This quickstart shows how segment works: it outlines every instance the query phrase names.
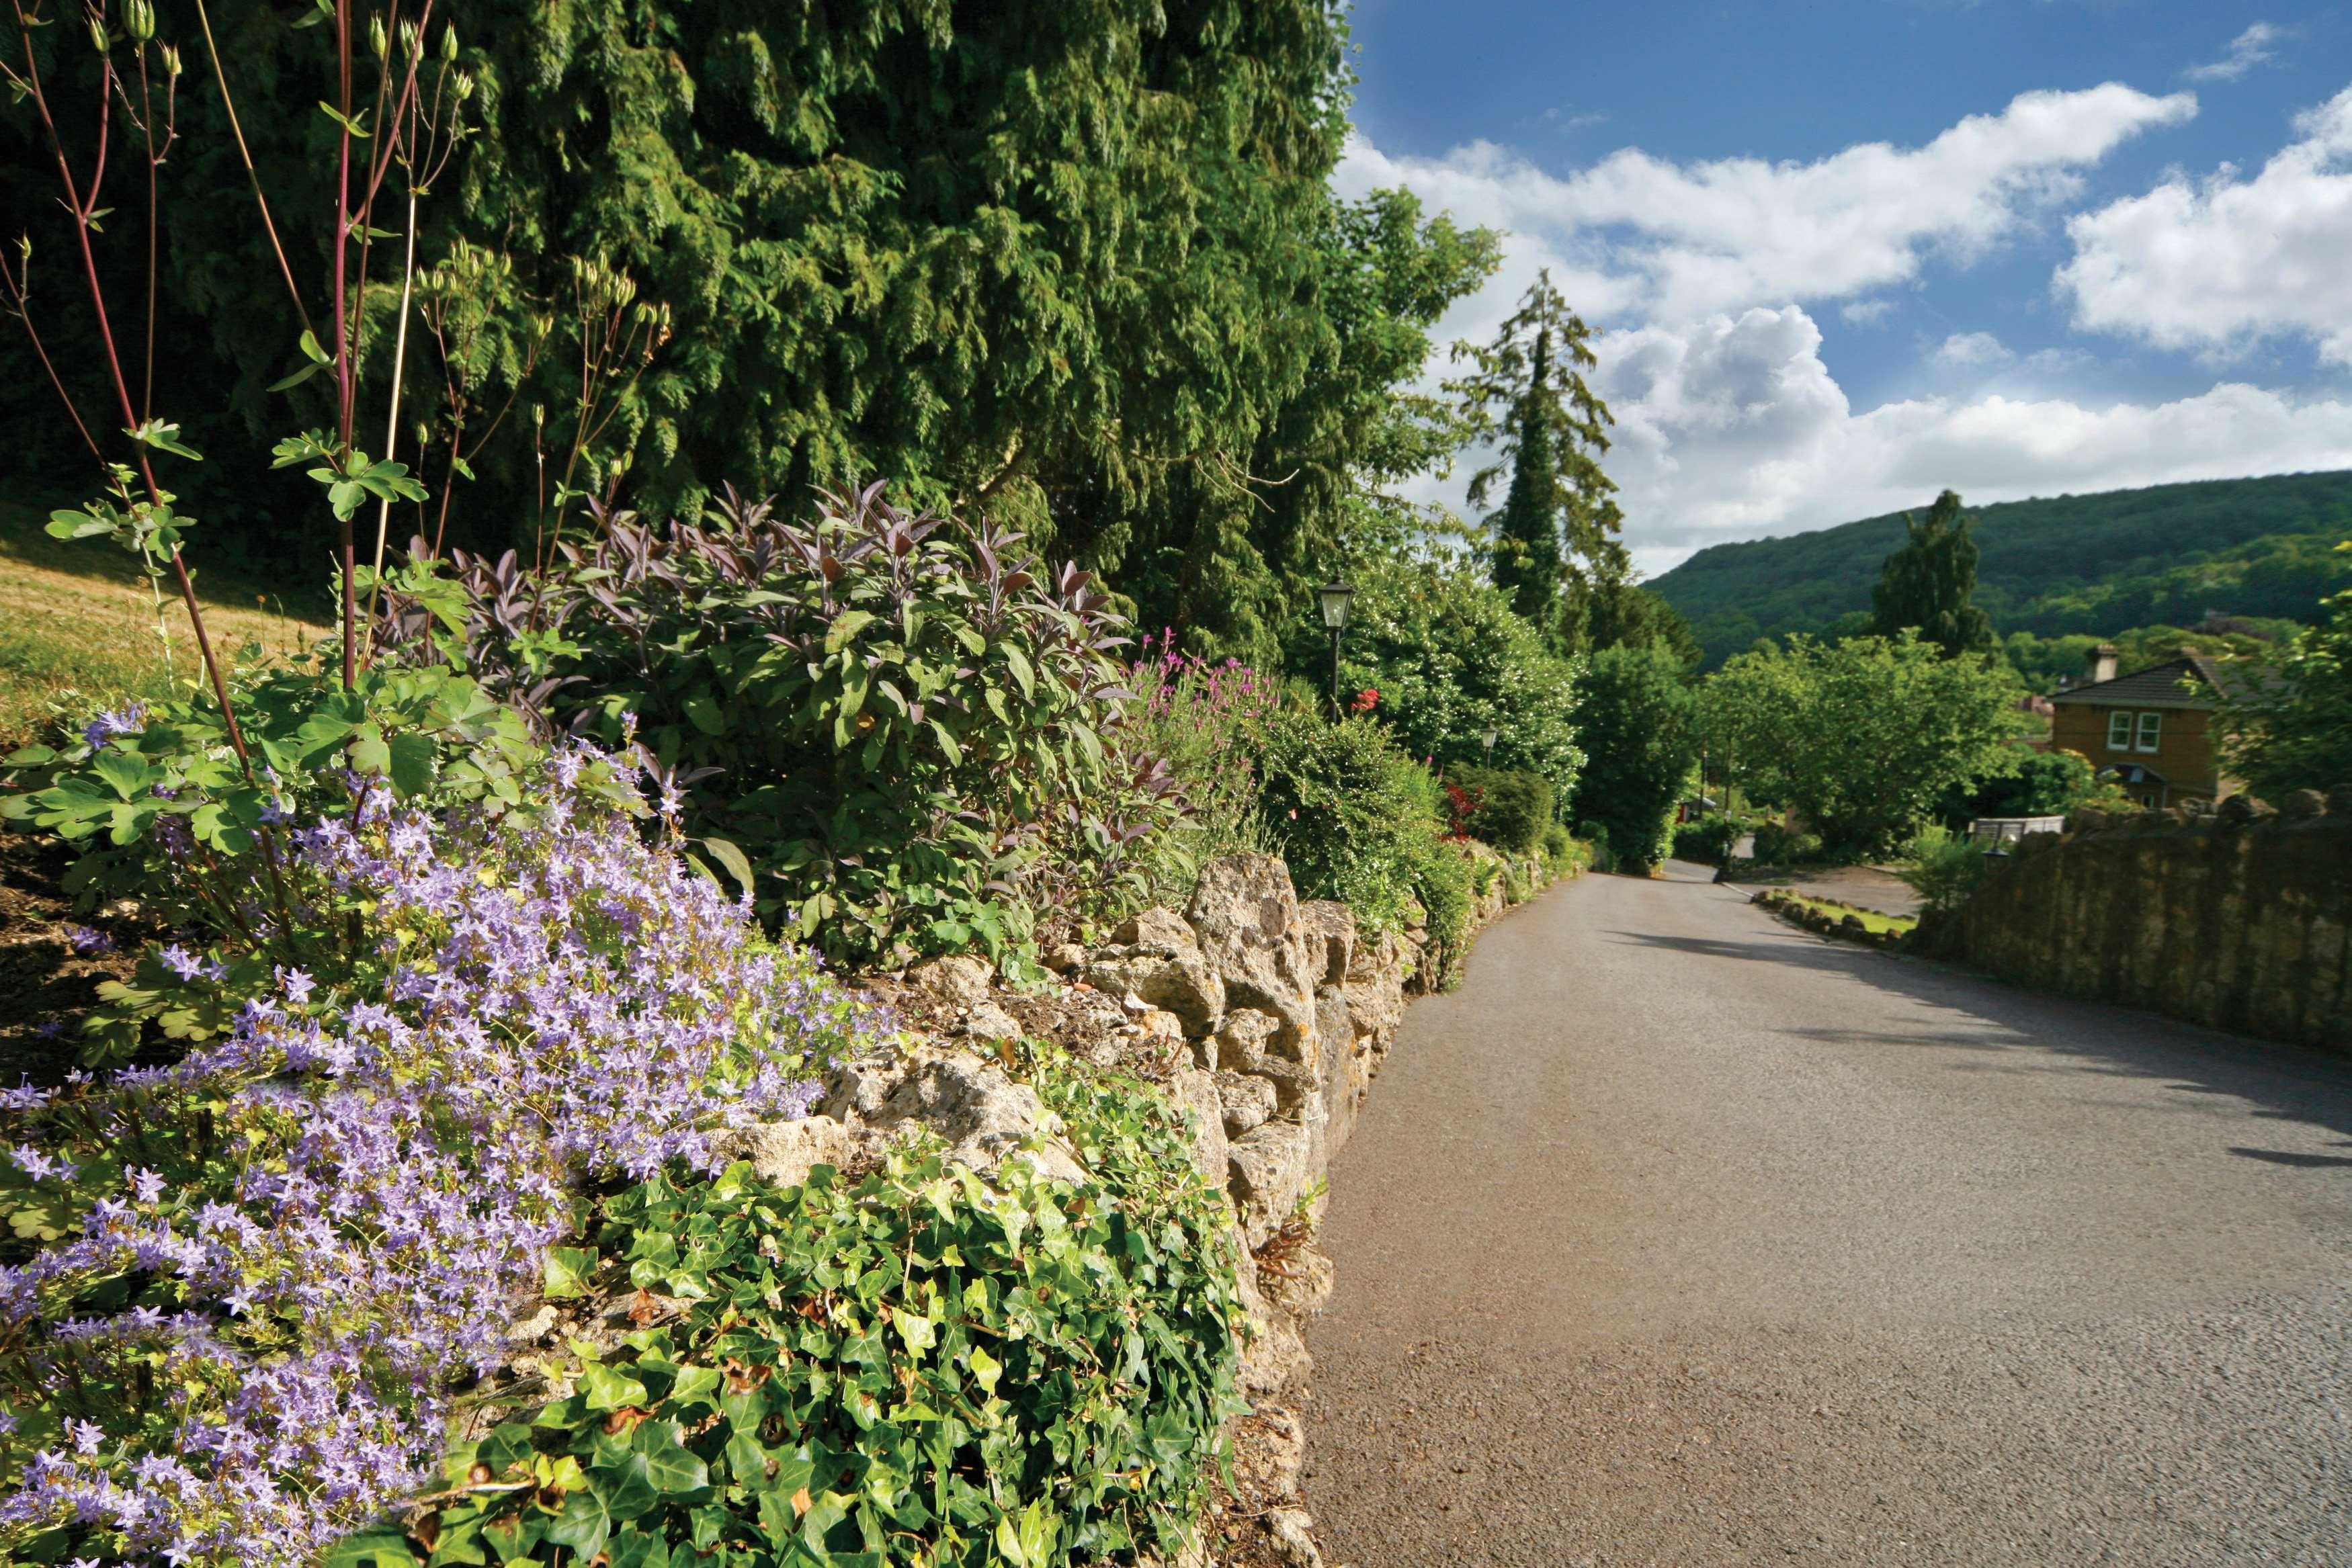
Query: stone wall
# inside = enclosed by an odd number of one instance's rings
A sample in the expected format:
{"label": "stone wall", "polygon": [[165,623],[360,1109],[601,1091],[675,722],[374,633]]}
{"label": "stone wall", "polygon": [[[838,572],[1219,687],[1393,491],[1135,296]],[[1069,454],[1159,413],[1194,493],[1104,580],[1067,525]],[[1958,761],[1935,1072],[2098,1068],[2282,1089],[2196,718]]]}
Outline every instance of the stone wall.
{"label": "stone wall", "polygon": [[2068,833],[2031,835],[1957,914],[1924,920],[1918,946],[2028,985],[2158,1011],[2224,1030],[2289,1041],[2352,1049],[2352,784],[2329,792],[2298,791],[2273,810],[2236,796],[2212,812],[2080,813]]}

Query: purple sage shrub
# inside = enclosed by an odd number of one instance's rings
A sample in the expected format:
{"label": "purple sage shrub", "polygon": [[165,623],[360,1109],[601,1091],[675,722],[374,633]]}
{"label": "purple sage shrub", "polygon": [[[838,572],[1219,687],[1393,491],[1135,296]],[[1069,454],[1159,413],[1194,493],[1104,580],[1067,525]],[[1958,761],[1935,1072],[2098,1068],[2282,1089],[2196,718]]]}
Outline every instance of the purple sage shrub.
{"label": "purple sage shrub", "polygon": [[[164,1559],[173,1563],[300,1563],[428,1481],[445,1444],[454,1384],[503,1363],[506,1327],[539,1293],[551,1248],[573,1233],[583,1181],[637,1179],[665,1168],[719,1169],[728,1129],[807,1112],[819,1069],[877,1026],[803,951],[770,943],[741,904],[583,789],[593,754],[569,749],[552,758],[545,805],[534,819],[438,822],[364,785],[354,810],[295,832],[296,852],[337,908],[364,910],[371,956],[331,983],[281,965],[271,994],[247,1000],[232,1030],[174,1064],[6,1092],[17,1140],[1,1177],[17,1239],[0,1274],[0,1553]],[[165,960],[200,982],[211,960],[174,947]]]}

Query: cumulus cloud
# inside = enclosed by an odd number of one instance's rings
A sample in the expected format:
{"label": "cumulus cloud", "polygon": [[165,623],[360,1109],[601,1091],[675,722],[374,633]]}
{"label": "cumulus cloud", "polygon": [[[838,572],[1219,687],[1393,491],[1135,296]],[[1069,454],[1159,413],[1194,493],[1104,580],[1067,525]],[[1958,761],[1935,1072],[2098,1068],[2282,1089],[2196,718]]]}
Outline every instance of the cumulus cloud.
{"label": "cumulus cloud", "polygon": [[2056,287],[2072,304],[2077,327],[2135,337],[2159,347],[2231,354],[2282,336],[2307,336],[2331,361],[2352,364],[2352,88],[2297,119],[2295,141],[2270,159],[2250,180],[2226,163],[2200,182],[2177,172],[2143,195],[2128,197],[2067,221],[2074,255],[2056,273]]}
{"label": "cumulus cloud", "polygon": [[2231,42],[2222,59],[2186,69],[2182,74],[2191,80],[2233,80],[2273,57],[2273,46],[2284,37],[2284,30],[2274,25],[2258,22],[2250,26]]}
{"label": "cumulus cloud", "polygon": [[1360,136],[1351,139],[1339,178],[1345,193],[1402,184],[1463,220],[1511,231],[1507,274],[1486,292],[1503,301],[1515,297],[1537,267],[1549,265],[1585,310],[1604,316],[1635,311],[1653,319],[1683,319],[1758,305],[1845,298],[1914,278],[1931,254],[1965,265],[1982,257],[2052,206],[2080,193],[2080,174],[2135,135],[2193,117],[2197,99],[2187,91],[2158,98],[2113,82],[2080,91],[2023,93],[1997,114],[1969,116],[1918,148],[1864,143],[1808,163],[1741,158],[1680,163],[1628,147],[1563,178],[1493,142],[1477,141],[1434,159],[1388,154]]}
{"label": "cumulus cloud", "polygon": [[2006,362],[2015,356],[1993,334],[1983,331],[1950,334],[1929,356],[1935,363],[1948,368],[1969,369]]}
{"label": "cumulus cloud", "polygon": [[1696,547],[1722,539],[1797,531],[1925,504],[1947,486],[1979,503],[2247,474],[2352,467],[2352,402],[2296,396],[2233,382],[2173,401],[2093,405],[2063,396],[2030,393],[1907,399],[1856,413],[1820,357],[1821,333],[1803,308],[1786,307],[1636,329],[1605,340],[1598,386],[1620,420],[1609,469],[1623,488],[1631,540],[1646,569],[1657,570]]}

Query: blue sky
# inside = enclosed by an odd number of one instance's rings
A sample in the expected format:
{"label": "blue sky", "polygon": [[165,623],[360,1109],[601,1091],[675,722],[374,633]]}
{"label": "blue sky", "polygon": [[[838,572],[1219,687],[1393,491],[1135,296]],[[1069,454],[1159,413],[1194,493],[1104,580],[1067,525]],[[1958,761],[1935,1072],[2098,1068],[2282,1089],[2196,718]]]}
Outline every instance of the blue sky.
{"label": "blue sky", "polygon": [[[1621,420],[1610,469],[1625,488],[1629,540],[1653,572],[1709,541],[1814,528],[1925,500],[1948,484],[1978,502],[2224,475],[2352,466],[2352,16],[2340,6],[2109,0],[1834,0],[1829,3],[1547,5],[1517,0],[1359,0],[1353,21],[1360,81],[1343,189],[1402,183],[1460,217],[1511,230],[1504,273],[1444,323],[1446,335],[1488,334],[1538,267],[1548,266],[1605,334],[1599,382]],[[1415,486],[1425,498],[1456,500],[1460,476]]]}

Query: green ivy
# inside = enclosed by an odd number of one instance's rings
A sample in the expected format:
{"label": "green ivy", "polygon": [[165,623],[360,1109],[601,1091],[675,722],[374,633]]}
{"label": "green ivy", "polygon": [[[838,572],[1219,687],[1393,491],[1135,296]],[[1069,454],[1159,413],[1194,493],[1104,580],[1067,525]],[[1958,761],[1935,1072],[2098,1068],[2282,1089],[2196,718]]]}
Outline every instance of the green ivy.
{"label": "green ivy", "polygon": [[1034,1086],[1064,1117],[1090,1183],[1050,1182],[1017,1158],[989,1180],[929,1146],[902,1147],[855,1185],[819,1166],[801,1186],[777,1188],[739,1164],[708,1185],[650,1179],[609,1200],[591,1248],[560,1252],[550,1283],[560,1292],[641,1290],[649,1319],[681,1301],[682,1318],[650,1322],[607,1354],[575,1341],[575,1390],[565,1399],[513,1416],[447,1457],[446,1490],[420,1500],[402,1521],[352,1540],[330,1561],[351,1565],[533,1563],[634,1568],[678,1564],[1064,1564],[1151,1549],[1172,1555],[1197,1517],[1234,1400],[1235,1264],[1213,1194],[1192,1172],[1180,1113],[1144,1085],[1077,1071],[1058,1057],[1035,1062]]}

